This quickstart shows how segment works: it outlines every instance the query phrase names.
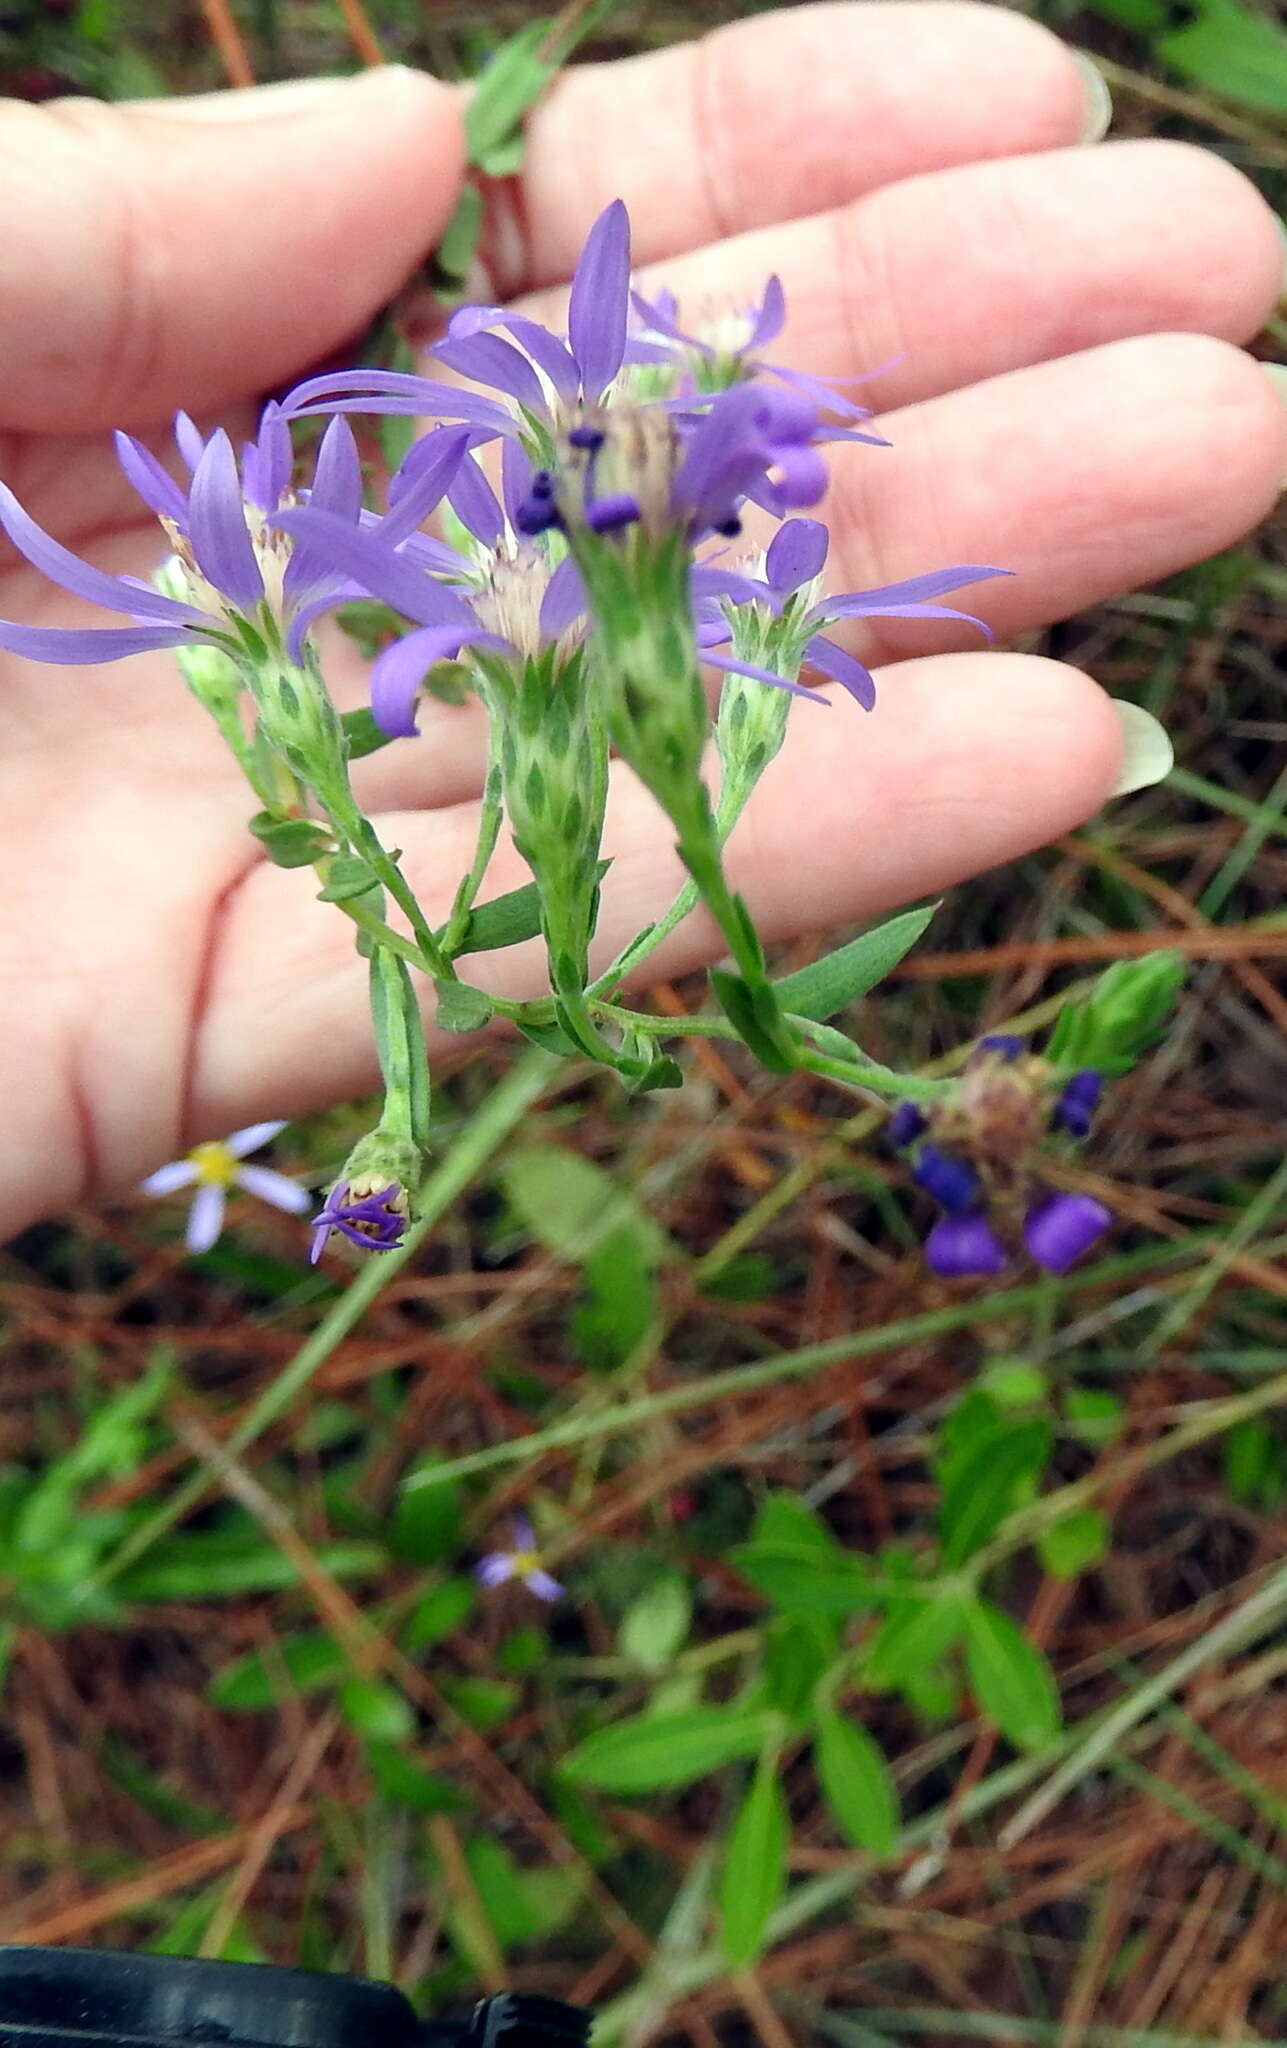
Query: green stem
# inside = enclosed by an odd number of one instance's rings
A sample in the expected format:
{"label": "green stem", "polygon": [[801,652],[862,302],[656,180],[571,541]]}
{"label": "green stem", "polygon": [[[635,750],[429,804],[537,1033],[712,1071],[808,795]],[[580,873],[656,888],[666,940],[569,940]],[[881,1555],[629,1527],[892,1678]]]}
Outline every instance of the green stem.
{"label": "green stem", "polygon": [[499,720],[489,715],[489,753],[474,857],[469,871],[460,884],[447,923],[437,935],[444,953],[450,959],[454,959],[466,936],[470,916],[485,874],[496,848],[503,818],[503,791],[500,760]]}
{"label": "green stem", "polygon": [[[235,1461],[285,1414],[386,1285],[406,1265],[447,1210],[456,1201],[546,1088],[563,1063],[533,1047],[516,1063],[474,1116],[465,1123],[453,1146],[421,1188],[414,1219],[400,1248],[374,1254],[279,1376],[269,1383],[222,1447],[224,1461]],[[190,1512],[206,1494],[218,1474],[203,1470],[177,1489],[160,1509],[136,1528],[90,1582],[91,1587],[109,1583]]]}

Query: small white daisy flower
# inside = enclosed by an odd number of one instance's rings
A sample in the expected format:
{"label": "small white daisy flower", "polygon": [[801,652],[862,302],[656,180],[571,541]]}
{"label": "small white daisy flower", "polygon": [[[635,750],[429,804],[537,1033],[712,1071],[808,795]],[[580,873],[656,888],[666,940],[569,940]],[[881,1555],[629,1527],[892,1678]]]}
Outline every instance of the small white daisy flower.
{"label": "small white daisy flower", "polygon": [[186,1187],[195,1187],[185,1234],[186,1248],[193,1253],[207,1252],[216,1243],[222,1229],[228,1189],[239,1186],[282,1211],[302,1216],[313,1205],[310,1193],[285,1176],[264,1167],[240,1164],[245,1156],[271,1141],[285,1126],[284,1120],[259,1122],[235,1132],[223,1141],[208,1141],[194,1147],[183,1159],[163,1165],[140,1184],[140,1193],[162,1197]]}

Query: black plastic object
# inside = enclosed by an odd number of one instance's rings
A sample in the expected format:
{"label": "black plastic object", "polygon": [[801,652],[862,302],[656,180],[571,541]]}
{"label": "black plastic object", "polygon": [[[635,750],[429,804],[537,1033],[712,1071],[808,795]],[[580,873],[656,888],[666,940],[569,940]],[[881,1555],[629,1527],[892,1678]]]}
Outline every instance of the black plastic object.
{"label": "black plastic object", "polygon": [[401,1992],[384,1982],[272,1966],[57,1948],[0,1947],[0,2048],[369,2048],[587,2048],[591,2017],[582,2009],[543,1997],[510,1992],[483,2000],[466,2019],[421,2021]]}

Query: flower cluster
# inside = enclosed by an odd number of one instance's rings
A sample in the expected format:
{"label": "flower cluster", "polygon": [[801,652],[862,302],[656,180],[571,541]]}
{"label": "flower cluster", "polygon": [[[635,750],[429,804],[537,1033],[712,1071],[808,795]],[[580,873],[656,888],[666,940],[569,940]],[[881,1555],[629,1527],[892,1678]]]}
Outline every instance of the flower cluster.
{"label": "flower cluster", "polygon": [[1050,1132],[1083,1139],[1089,1132],[1104,1084],[1102,1074],[1086,1067],[1061,1080],[1049,1063],[1028,1053],[1021,1038],[997,1033],[980,1041],[956,1090],[926,1109],[905,1101],[894,1112],[887,1127],[890,1144],[909,1153],[913,1180],[945,1211],[926,1236],[925,1253],[931,1268],[942,1277],[1000,1274],[1020,1241],[1044,1269],[1061,1275],[1099,1239],[1112,1220],[1108,1209],[1088,1195],[1049,1190],[1038,1178],[1039,1150]]}
{"label": "flower cluster", "polygon": [[[325,371],[269,405],[245,448],[179,414],[171,463],[128,434],[116,436],[121,471],[159,522],[169,557],[151,584],[78,561],[0,485],[0,524],[25,559],[74,597],[112,612],[123,623],[47,628],[0,621],[0,646],[39,661],[94,663],[168,647],[241,765],[262,807],[251,824],[267,856],[287,867],[313,866],[325,899],[349,917],[370,970],[372,1023],[385,1091],[380,1122],[344,1164],[313,1227],[315,1259],[333,1232],[365,1251],[403,1243],[430,1142],[428,1068],[415,969],[435,986],[445,1027],[468,1031],[500,1007],[538,1042],[610,1063],[630,1088],[673,1085],[679,1073],[642,1026],[591,978],[611,748],[637,774],[666,813],[693,889],[720,927],[736,972],[715,978],[721,1006],[746,1044],[782,1072],[814,1055],[777,1000],[751,918],[724,878],[723,840],[782,738],[791,696],[829,703],[806,668],[870,710],[876,693],[871,671],[827,629],[875,617],[978,621],[935,600],[1004,571],[964,564],[868,591],[826,592],[827,530],[808,514],[828,489],[828,452],[839,443],[883,445],[864,408],[826,383],[766,356],[787,321],[781,282],[770,278],[759,305],[689,329],[668,293],[632,290],[630,220],[617,200],[593,224],[572,278],[565,333],[501,306],[462,307],[429,353],[428,375],[373,369]],[[488,714],[492,746],[475,852],[442,929],[435,930],[354,795],[348,763],[371,745],[415,736],[420,692],[442,662],[467,678]],[[506,1004],[460,982],[456,958],[478,946],[475,903],[504,821],[533,878],[536,913],[494,944],[544,939],[550,993],[530,1005]],[[356,600],[375,601],[403,622],[372,663],[370,720],[332,703],[314,637],[323,615]],[[148,1191],[196,1185],[189,1243],[213,1242],[228,1187],[241,1184],[301,1214],[307,1202],[289,1183],[238,1162],[259,1126],[160,1170]],[[427,421],[388,480],[380,510],[369,505],[353,414]],[[716,740],[725,773],[718,807],[703,776],[713,725],[703,668],[731,678]],[[308,466],[298,475],[293,437],[299,422],[324,423]],[[749,517],[766,526],[755,553],[730,553]],[[977,1232],[981,1208],[972,1198],[953,1211]],[[634,966],[665,919],[632,941]]]}

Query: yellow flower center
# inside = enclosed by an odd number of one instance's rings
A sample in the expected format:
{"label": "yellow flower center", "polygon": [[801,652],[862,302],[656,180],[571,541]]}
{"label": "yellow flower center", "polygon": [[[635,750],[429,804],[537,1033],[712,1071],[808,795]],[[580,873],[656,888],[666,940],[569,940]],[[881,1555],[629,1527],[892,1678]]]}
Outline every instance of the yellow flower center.
{"label": "yellow flower center", "polygon": [[225,1144],[219,1141],[210,1141],[196,1146],[187,1156],[196,1169],[198,1184],[227,1188],[235,1184],[238,1162]]}
{"label": "yellow flower center", "polygon": [[540,1553],[534,1551],[521,1551],[513,1553],[513,1562],[516,1575],[524,1579],[540,1568]]}

